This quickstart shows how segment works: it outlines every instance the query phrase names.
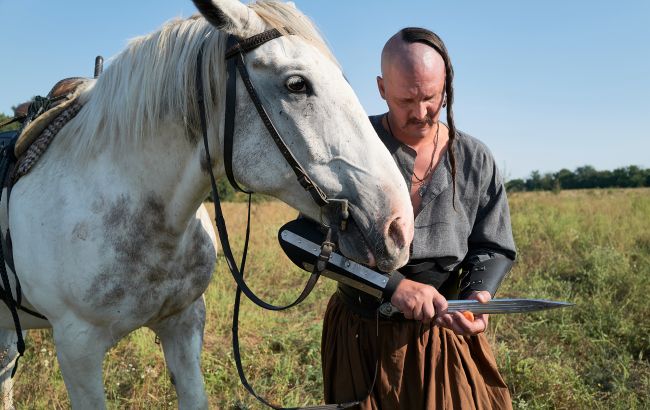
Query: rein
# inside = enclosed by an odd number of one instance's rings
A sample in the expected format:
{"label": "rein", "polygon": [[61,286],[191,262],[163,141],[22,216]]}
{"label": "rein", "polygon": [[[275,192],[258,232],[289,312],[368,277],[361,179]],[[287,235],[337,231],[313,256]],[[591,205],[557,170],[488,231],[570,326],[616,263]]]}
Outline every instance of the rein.
{"label": "rein", "polygon": [[[248,214],[245,241],[241,262],[238,268],[231,249],[215,178],[211,165],[208,167],[213,201],[215,208],[215,221],[224,255],[232,275],[237,284],[233,318],[233,349],[237,368],[240,379],[245,388],[262,403],[274,409],[285,409],[274,405],[257,394],[249,384],[244,374],[240,356],[238,330],[239,309],[242,292],[257,305],[265,309],[275,311],[285,310],[302,302],[312,291],[336,246],[338,231],[346,230],[349,212],[347,199],[330,199],[325,193],[309,176],[283,139],[264,108],[251,80],[245,65],[244,54],[265,43],[283,35],[278,29],[272,29],[242,40],[232,35],[228,38],[225,56],[228,65],[227,69],[228,75],[226,95],[224,138],[224,167],[230,184],[236,189],[248,194]],[[244,279],[244,272],[250,232],[251,196],[252,192],[243,190],[235,180],[232,168],[232,159],[236,105],[236,86],[237,70],[240,75],[248,93],[260,117],[276,145],[295,174],[298,181],[321,209],[321,213],[328,208],[338,209],[339,224],[326,226],[327,232],[326,238],[322,244],[318,260],[305,286],[300,294],[292,303],[282,306],[273,305],[262,300],[249,288]],[[207,164],[213,164],[210,155],[205,108],[203,78],[202,73],[203,45],[197,56],[196,80],[200,122]],[[356,402],[307,407],[305,409],[338,409],[351,407],[361,403]]]}

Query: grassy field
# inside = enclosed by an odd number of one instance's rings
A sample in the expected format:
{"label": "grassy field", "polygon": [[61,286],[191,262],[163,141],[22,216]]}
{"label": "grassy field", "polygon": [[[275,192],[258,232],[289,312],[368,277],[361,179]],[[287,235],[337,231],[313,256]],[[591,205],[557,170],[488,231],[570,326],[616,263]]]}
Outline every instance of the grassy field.
{"label": "grassy field", "polygon": [[[515,409],[650,409],[650,305],[646,299],[650,293],[650,189],[621,190],[567,191],[557,193],[524,193],[511,195],[510,201],[519,260],[500,292],[499,297],[525,297],[569,300],[577,304],[574,308],[544,313],[492,318],[489,333],[500,368],[511,389]],[[284,313],[264,312],[246,300],[243,304],[241,323],[242,353],[247,376],[258,391],[272,400],[289,406],[321,403],[320,346],[321,320],[327,301],[335,286],[330,280],[322,279],[315,291],[302,305]],[[143,329],[135,332],[110,351],[104,363],[106,392],[110,408],[157,409],[176,408],[175,395],[163,362],[161,349],[151,331]],[[206,296],[208,310],[203,361],[206,386],[213,408],[230,409],[261,408],[240,385],[232,357],[230,333],[234,287],[224,260],[220,257],[213,281]],[[252,241],[247,268],[250,285],[260,294],[276,303],[285,303],[295,298],[306,276],[291,265],[277,245],[276,235],[279,227],[297,213],[277,201],[254,204]],[[69,408],[50,331],[31,331],[26,356],[20,363],[15,388],[16,405],[20,409]],[[245,212],[244,203],[228,203],[224,210],[231,234],[234,249],[241,249]]]}

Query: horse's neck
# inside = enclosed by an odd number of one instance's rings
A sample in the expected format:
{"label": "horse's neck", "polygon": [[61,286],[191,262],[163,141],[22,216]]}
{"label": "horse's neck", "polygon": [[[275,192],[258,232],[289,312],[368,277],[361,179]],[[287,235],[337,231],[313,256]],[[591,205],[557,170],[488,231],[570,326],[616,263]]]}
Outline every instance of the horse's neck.
{"label": "horse's neck", "polygon": [[132,189],[145,191],[150,190],[163,199],[167,209],[168,218],[173,225],[182,224],[193,216],[197,208],[206,197],[209,187],[209,181],[207,173],[202,169],[205,165],[201,159],[202,155],[201,145],[194,142],[190,142],[185,135],[186,130],[177,123],[169,123],[161,125],[155,136],[145,139],[142,155],[142,164],[139,168],[146,182],[140,183],[137,174]]}
{"label": "horse's neck", "polygon": [[106,149],[96,152],[92,160],[71,164],[66,162],[65,147],[51,147],[58,151],[51,163],[51,167],[61,167],[62,163],[67,169],[63,175],[73,173],[79,184],[85,185],[99,192],[109,192],[114,196],[127,196],[137,201],[143,201],[149,198],[154,198],[164,205],[166,223],[172,228],[182,229],[194,216],[196,211],[209,192],[209,176],[202,168],[206,166],[202,160],[202,144],[190,141],[186,135],[187,131],[183,126],[182,121],[165,120],[148,135],[142,138],[131,146],[114,149]]}

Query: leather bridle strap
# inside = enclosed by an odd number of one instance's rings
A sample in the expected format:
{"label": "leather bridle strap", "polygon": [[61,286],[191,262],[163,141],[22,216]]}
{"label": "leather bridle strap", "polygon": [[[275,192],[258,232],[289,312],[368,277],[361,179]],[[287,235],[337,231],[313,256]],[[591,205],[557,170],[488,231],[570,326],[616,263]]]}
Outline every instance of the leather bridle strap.
{"label": "leather bridle strap", "polygon": [[[229,35],[229,42],[225,54],[225,58],[229,59],[237,53],[246,53],[253,50],[271,40],[284,36],[278,29],[274,28],[244,39],[237,39],[234,35]],[[293,34],[292,30],[285,27],[284,30],[289,34]],[[236,40],[236,43],[232,44],[230,42],[231,38]]]}
{"label": "leather bridle strap", "polygon": [[[226,175],[232,187],[239,191],[249,194],[253,193],[245,190],[239,186],[234,177],[232,165],[236,108],[236,82],[237,74],[236,65],[233,60],[228,60],[227,65],[228,81],[227,79],[226,94],[225,121],[224,132],[224,152],[223,156]],[[228,46],[235,39],[231,36],[228,37]]]}
{"label": "leather bridle strap", "polygon": [[253,49],[266,42],[279,37],[283,35],[277,29],[273,29],[239,42],[232,34],[228,39],[226,57],[228,64],[228,77],[226,103],[226,110],[224,134],[224,165],[229,181],[234,188],[243,192],[247,192],[240,187],[235,180],[232,169],[232,154],[234,135],[234,129],[236,98],[236,79],[235,66],[238,71],[248,93],[259,115],[273,140],[283,156],[296,175],[298,181],[303,188],[309,192],[315,202],[321,207],[329,206],[329,202],[325,193],[313,182],[280,135],[265,109],[251,81],[245,66],[244,53]]}

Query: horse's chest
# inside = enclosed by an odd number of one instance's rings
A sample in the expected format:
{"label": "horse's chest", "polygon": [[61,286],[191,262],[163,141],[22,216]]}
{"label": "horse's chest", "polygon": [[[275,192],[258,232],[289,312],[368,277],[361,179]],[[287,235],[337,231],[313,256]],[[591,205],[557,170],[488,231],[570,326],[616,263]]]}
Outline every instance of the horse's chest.
{"label": "horse's chest", "polygon": [[181,310],[199,297],[209,284],[216,257],[212,242],[198,220],[192,222],[186,231],[180,234],[170,231],[160,219],[161,204],[153,198],[134,211],[128,211],[124,197],[107,208],[103,215],[104,262],[86,292],[86,300],[102,310],[145,317],[151,319],[168,316]]}

